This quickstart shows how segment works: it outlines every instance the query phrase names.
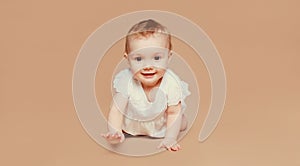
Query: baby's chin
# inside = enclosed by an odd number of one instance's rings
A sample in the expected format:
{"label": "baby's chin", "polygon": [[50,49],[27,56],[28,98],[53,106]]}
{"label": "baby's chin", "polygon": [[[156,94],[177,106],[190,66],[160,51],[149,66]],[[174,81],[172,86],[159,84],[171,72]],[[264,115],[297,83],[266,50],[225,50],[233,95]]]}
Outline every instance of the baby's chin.
{"label": "baby's chin", "polygon": [[143,86],[150,87],[155,87],[159,81],[160,80],[150,81],[146,80],[148,81],[141,80],[143,81],[139,81],[141,82]]}

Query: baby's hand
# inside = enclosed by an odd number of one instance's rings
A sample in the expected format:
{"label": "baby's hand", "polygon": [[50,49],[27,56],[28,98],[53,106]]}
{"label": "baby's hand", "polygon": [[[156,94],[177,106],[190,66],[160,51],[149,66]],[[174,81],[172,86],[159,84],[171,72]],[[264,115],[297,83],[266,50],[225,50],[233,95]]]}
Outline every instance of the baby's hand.
{"label": "baby's hand", "polygon": [[160,144],[158,147],[159,148],[164,148],[168,150],[169,151],[177,151],[181,149],[180,145],[176,143],[178,142],[177,141],[173,139],[169,139],[165,138]]}
{"label": "baby's hand", "polygon": [[107,140],[110,144],[115,144],[122,143],[125,139],[125,137],[123,133],[121,132],[109,132],[105,134],[101,134],[101,136]]}

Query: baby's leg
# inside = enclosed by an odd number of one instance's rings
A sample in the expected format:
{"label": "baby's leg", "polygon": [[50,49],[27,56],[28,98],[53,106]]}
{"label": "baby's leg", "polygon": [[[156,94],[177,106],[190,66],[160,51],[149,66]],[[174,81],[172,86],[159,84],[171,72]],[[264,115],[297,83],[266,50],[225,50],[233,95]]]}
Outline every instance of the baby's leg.
{"label": "baby's leg", "polygon": [[188,122],[186,117],[183,113],[182,118],[180,131],[182,131],[186,130],[187,126],[188,126]]}

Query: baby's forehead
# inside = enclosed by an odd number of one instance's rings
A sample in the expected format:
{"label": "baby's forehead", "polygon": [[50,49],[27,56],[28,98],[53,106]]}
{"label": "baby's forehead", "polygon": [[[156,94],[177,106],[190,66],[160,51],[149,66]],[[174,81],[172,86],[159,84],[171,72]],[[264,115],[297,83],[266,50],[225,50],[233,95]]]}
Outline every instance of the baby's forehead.
{"label": "baby's forehead", "polygon": [[[149,49],[151,50],[160,49],[168,49],[169,42],[167,38],[167,37],[161,35],[159,36],[152,36],[145,38],[146,37],[141,38],[137,38],[130,40],[129,41],[129,47],[131,52],[136,51],[134,50],[139,50],[144,49],[149,51]],[[150,48],[148,49],[146,48]]]}
{"label": "baby's forehead", "polygon": [[165,47],[153,46],[149,47],[142,47],[134,50],[129,53],[129,55],[144,54],[155,54],[159,53],[166,54],[168,53],[169,49]]}

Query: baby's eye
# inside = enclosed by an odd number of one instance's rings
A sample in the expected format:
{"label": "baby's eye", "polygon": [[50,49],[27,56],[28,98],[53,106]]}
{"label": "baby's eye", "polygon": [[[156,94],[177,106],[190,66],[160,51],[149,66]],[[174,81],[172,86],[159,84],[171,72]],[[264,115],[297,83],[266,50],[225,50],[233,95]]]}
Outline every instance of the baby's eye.
{"label": "baby's eye", "polygon": [[162,58],[160,56],[156,56],[155,55],[154,60],[160,60]]}
{"label": "baby's eye", "polygon": [[143,59],[140,57],[136,57],[135,60],[137,61],[141,61]]}

